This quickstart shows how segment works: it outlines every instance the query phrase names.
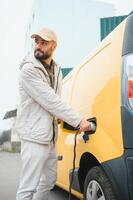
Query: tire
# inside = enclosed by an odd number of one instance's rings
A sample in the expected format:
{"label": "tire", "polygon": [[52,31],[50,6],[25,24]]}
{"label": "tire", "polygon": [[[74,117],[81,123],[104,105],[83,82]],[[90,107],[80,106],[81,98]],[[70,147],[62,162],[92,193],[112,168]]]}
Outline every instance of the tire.
{"label": "tire", "polygon": [[115,196],[114,196],[110,181],[109,180],[100,166],[95,166],[97,167],[93,167],[88,173],[85,180],[84,189],[84,200],[116,200]]}

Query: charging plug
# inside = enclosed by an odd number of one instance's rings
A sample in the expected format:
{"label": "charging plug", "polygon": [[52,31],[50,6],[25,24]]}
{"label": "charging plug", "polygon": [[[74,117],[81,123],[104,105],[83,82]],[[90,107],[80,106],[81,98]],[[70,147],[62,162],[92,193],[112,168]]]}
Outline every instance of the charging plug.
{"label": "charging plug", "polygon": [[95,117],[87,119],[88,122],[89,120],[91,127],[89,131],[85,131],[82,137],[83,137],[83,139],[85,143],[89,140],[89,136],[90,134],[94,134],[96,130],[97,125],[97,121]]}

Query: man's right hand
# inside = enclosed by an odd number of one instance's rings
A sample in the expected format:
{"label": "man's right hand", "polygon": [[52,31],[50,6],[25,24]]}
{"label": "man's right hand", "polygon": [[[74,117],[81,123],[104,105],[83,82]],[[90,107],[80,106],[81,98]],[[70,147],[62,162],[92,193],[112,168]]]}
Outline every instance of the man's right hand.
{"label": "man's right hand", "polygon": [[83,132],[91,130],[91,126],[90,122],[85,119],[82,119],[81,123],[80,124],[80,131]]}

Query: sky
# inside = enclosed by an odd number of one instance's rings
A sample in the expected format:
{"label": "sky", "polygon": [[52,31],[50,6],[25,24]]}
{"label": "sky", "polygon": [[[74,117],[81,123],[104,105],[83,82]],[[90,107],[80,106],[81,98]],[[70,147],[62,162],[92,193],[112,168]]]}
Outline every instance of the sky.
{"label": "sky", "polygon": [[132,12],[133,8],[133,1],[131,0],[96,0],[99,1],[109,3],[110,3],[114,5],[116,10],[115,14],[118,15],[124,15],[130,13],[131,10]]}
{"label": "sky", "polygon": [[8,109],[16,107],[16,104],[18,96],[17,87],[18,89],[18,67],[23,55],[24,50],[25,38],[25,32],[27,25],[31,8],[32,3],[31,5],[32,0],[0,0],[0,42],[1,46],[0,51],[0,89],[1,93],[0,98],[0,118]]}
{"label": "sky", "polygon": [[[25,32],[27,27],[31,9],[32,7],[32,0],[0,0],[0,42],[1,46],[0,51],[0,63],[1,61],[0,70],[0,89],[1,93],[0,98],[0,118],[4,116],[2,115],[7,111],[11,109],[15,109],[17,105],[18,97],[18,68],[19,64],[23,57],[24,53],[25,36]],[[116,15],[122,15],[127,14],[131,11],[133,10],[133,1],[131,0],[98,0],[96,1],[100,1],[114,4],[116,9]]]}

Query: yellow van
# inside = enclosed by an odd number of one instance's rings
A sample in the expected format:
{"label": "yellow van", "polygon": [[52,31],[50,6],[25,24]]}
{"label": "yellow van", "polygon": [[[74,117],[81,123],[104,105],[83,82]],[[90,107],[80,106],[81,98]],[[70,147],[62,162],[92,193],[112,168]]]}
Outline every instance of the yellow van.
{"label": "yellow van", "polygon": [[[83,137],[83,133],[77,135],[76,158],[76,167],[74,171],[74,179],[72,185],[72,194],[76,195],[79,199],[92,200],[133,200],[133,15],[130,15],[107,37],[101,42],[99,46],[80,66],[73,69],[65,78],[63,84],[63,97],[65,101],[78,111],[86,118],[96,117],[97,123],[97,128],[95,133],[89,136],[88,141],[84,141]],[[73,161],[74,135],[72,131],[64,129],[60,126],[58,142],[57,146],[60,159],[62,155],[62,160],[58,162],[58,174],[57,185],[66,190],[69,191],[69,186],[72,175]]]}

